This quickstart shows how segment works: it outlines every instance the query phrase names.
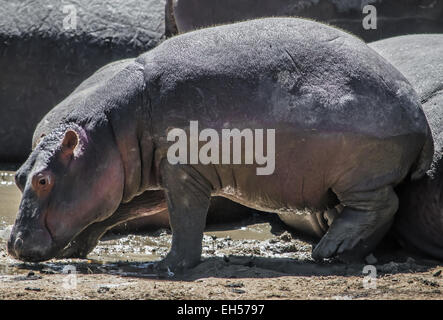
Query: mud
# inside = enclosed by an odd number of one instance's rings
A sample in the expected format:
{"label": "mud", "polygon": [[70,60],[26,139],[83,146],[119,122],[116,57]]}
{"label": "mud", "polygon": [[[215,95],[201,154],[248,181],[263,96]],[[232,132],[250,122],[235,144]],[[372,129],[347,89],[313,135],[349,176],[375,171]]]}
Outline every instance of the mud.
{"label": "mud", "polygon": [[311,260],[312,239],[303,238],[286,228],[276,216],[256,214],[236,224],[209,226],[204,235],[202,263],[183,274],[164,273],[160,274],[153,272],[152,262],[166,256],[171,242],[170,230],[162,229],[147,233],[126,235],[108,234],[86,259],[51,260],[43,263],[23,263],[13,259],[6,253],[6,242],[17,211],[20,194],[13,182],[13,172],[0,173],[0,299],[443,299],[443,263],[411,255],[387,240],[367,261],[376,267],[376,278],[369,279],[367,274],[363,274],[364,264],[345,264],[332,260],[319,263]]}

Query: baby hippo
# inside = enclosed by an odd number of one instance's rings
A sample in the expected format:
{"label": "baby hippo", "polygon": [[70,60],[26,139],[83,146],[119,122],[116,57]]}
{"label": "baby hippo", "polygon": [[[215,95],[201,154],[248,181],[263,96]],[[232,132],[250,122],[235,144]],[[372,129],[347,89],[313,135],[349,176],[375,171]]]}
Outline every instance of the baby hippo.
{"label": "baby hippo", "polygon": [[137,58],[114,63],[101,69],[83,83],[42,120],[50,122],[53,129],[42,136],[30,156],[16,174],[16,181],[23,194],[17,219],[8,242],[9,254],[26,261],[41,261],[54,257],[88,226],[111,218],[118,207],[144,192],[153,193],[152,210],[165,210],[156,197],[159,191],[164,192],[172,230],[172,245],[169,253],[156,267],[178,270],[195,266],[200,260],[206,216],[211,196],[221,196],[255,209],[277,213],[287,223],[299,230],[323,237],[311,253],[316,260],[337,256],[346,260],[360,258],[370,252],[389,229],[398,206],[398,200],[393,188],[405,179],[418,179],[429,169],[433,153],[432,137],[417,95],[403,75],[360,40],[340,30],[312,21],[293,18],[268,18],[198,30],[174,37]]}

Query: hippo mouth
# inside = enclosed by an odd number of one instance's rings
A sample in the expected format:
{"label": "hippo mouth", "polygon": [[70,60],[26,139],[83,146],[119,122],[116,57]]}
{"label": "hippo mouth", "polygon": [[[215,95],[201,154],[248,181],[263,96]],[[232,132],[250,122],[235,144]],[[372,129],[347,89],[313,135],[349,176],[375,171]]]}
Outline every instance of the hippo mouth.
{"label": "hippo mouth", "polygon": [[18,227],[14,225],[7,245],[8,253],[16,259],[26,262],[39,262],[48,260],[53,258],[68,244],[54,240],[49,230],[46,226],[37,228],[32,228],[28,226],[23,228]]}

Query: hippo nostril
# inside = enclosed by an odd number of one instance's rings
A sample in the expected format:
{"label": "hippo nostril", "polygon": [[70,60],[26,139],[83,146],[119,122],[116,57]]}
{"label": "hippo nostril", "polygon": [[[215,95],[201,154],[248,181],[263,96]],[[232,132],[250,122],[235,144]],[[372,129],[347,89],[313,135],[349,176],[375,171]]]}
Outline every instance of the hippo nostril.
{"label": "hippo nostril", "polygon": [[8,252],[11,256],[15,258],[23,261],[36,262],[46,260],[54,256],[52,239],[51,239],[49,234],[44,230],[35,228],[31,233],[27,230],[18,232],[13,232],[10,237],[7,246]]}

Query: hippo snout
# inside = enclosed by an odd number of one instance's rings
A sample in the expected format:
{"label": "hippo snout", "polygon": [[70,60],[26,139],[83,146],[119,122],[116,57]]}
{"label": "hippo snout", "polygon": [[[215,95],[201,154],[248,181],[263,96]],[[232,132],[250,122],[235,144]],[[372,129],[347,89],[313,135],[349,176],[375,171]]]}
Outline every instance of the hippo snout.
{"label": "hippo snout", "polygon": [[9,254],[15,258],[23,261],[32,262],[37,262],[47,260],[53,257],[54,245],[51,237],[48,231],[43,229],[33,229],[35,230],[12,231],[7,245]]}

